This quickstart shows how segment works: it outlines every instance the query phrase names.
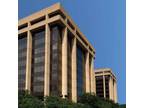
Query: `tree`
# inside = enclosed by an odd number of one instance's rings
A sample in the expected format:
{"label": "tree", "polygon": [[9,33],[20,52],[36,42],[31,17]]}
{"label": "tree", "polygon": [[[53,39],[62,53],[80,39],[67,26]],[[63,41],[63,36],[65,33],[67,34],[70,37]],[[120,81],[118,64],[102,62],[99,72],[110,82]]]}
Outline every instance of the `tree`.
{"label": "tree", "polygon": [[44,108],[44,105],[42,101],[35,97],[31,95],[26,91],[21,91],[20,93],[19,91],[18,98],[18,108]]}
{"label": "tree", "polygon": [[[43,99],[41,99],[31,95],[26,91],[21,91],[20,93],[19,91],[18,100],[19,98],[18,103],[18,107],[21,108],[120,108],[118,104],[114,103],[114,102],[107,99],[101,98],[98,97],[92,94],[83,94],[80,98],[78,102],[79,103],[75,103],[67,99],[63,99],[59,97],[52,96],[46,97]],[[121,107],[124,108],[126,107]]]}
{"label": "tree", "polygon": [[79,102],[83,104],[88,105],[92,108],[119,108],[119,105],[110,100],[98,97],[94,95],[87,93],[88,94],[83,94],[80,98]]}
{"label": "tree", "polygon": [[122,104],[124,105],[120,105],[120,108],[126,108],[126,104]]}
{"label": "tree", "polygon": [[87,106],[80,103],[74,103],[66,99],[61,99],[60,97],[48,96],[50,97],[45,97],[45,108],[91,108]]}

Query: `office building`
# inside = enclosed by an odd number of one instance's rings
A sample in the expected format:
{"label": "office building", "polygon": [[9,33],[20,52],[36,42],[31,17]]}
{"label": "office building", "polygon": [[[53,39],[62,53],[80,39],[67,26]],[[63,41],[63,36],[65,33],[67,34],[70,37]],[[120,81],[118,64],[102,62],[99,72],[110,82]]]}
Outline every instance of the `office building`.
{"label": "office building", "polygon": [[112,100],[117,103],[117,83],[115,75],[113,74],[111,69],[107,68],[99,68],[101,69],[96,69],[95,72],[95,79],[96,83],[95,81],[96,87],[96,95],[100,97],[106,98]]}
{"label": "office building", "polygon": [[32,94],[36,96],[51,96],[49,95],[59,96],[63,98],[67,98],[75,102],[77,102],[78,97],[83,93],[95,93],[94,65],[94,60],[95,50],[70,17],[65,11],[59,3],[58,3],[51,6],[24,18],[20,19],[18,23],[18,90],[28,90]]}

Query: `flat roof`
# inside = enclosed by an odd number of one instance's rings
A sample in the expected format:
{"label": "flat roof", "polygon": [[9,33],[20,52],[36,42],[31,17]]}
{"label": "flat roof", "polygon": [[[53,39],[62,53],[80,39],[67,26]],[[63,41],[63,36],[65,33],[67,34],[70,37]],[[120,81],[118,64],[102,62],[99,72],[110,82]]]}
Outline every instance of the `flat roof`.
{"label": "flat roof", "polygon": [[64,20],[68,20],[66,21],[70,23],[70,25],[75,29],[73,29],[79,37],[80,38],[87,44],[88,44],[88,45],[90,49],[91,50],[92,50],[95,55],[95,50],[94,48],[86,38],[84,35],[77,26],[71,18],[64,9],[61,5],[60,3],[57,3],[47,8],[43,9],[28,16],[23,18],[18,21],[18,25],[19,27],[29,22],[31,22],[36,19],[41,17],[47,14],[48,15],[53,13],[57,11],[60,11],[63,15]]}
{"label": "flat roof", "polygon": [[110,68],[99,68],[94,70],[95,74],[95,76],[102,75],[104,73],[105,76],[106,74],[109,75],[113,76],[113,77],[116,81],[116,77],[112,71],[112,69]]}

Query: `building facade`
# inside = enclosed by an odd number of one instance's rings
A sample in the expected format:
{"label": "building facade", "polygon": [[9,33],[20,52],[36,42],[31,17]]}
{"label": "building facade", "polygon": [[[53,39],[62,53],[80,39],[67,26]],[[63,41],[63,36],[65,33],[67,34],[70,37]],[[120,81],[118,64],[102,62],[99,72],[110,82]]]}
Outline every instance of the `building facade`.
{"label": "building facade", "polygon": [[19,20],[18,25],[18,90],[28,90],[32,94],[38,96],[48,96],[52,95],[70,99],[76,103],[78,98],[82,93],[86,92],[90,93],[91,92],[95,93],[94,66],[94,60],[95,50],[85,37],[80,31],[76,25],[69,16],[64,10],[59,3],[57,3],[47,8],[33,14],[29,16]]}
{"label": "building facade", "polygon": [[117,103],[117,83],[115,75],[113,74],[111,69],[107,68],[103,68],[99,69],[96,69],[95,72],[95,77],[96,91],[96,95],[100,97],[106,98],[112,100],[116,103]]}

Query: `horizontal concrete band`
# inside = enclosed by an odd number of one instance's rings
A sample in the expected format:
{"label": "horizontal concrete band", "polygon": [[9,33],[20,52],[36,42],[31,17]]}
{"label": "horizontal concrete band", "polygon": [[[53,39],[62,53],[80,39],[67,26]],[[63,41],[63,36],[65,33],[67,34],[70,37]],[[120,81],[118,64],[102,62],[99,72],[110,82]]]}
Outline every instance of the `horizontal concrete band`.
{"label": "horizontal concrete band", "polygon": [[[69,25],[68,22],[70,22],[70,26],[71,25],[73,26],[73,30],[74,32],[78,32],[79,35],[80,33],[80,38],[82,38],[84,42],[88,45],[93,53],[95,53],[95,50],[92,45],[91,45],[83,34],[76,25],[70,17],[65,11],[62,6],[58,3],[56,4],[55,4],[52,6],[42,10],[31,15],[27,17],[20,20],[19,19],[19,23],[18,25],[20,26],[26,23],[31,22],[34,20],[39,18],[43,16],[48,16],[48,15],[56,12],[59,11],[66,17],[64,18],[62,18],[62,17],[58,19],[63,19],[65,22],[66,23]],[[41,26],[43,22],[43,25],[44,24],[52,22],[58,18],[55,18],[55,15],[54,17],[47,19],[51,21],[47,21],[45,22],[43,21],[38,23],[40,23]],[[38,24],[33,27],[34,29],[37,25],[38,27]],[[29,30],[30,30],[33,28],[31,27]],[[21,30],[19,33],[22,32]]]}
{"label": "horizontal concrete band", "polygon": [[50,24],[49,25],[55,22],[58,22],[62,25],[67,27],[68,29],[73,35],[74,36],[77,38],[78,42],[82,43],[80,44],[83,45],[84,48],[89,51],[92,56],[95,57],[94,51],[90,50],[90,47],[83,42],[84,41],[80,39],[78,35],[77,35],[75,31],[72,30],[69,26],[63,19],[60,15],[57,15],[53,17],[43,21],[37,23],[33,25],[30,25],[27,27],[18,31],[19,36],[21,36],[19,35],[28,31],[31,31],[35,29],[46,25],[46,24]]}
{"label": "horizontal concrete band", "polygon": [[[72,81],[72,90],[71,97],[74,102],[77,102],[77,44],[79,43],[83,48],[86,52],[86,56],[85,73],[84,71],[85,77],[85,91],[87,92],[91,92],[95,93],[96,91],[94,73],[94,59],[95,51],[94,49],[87,40],[84,36],[79,30],[68,15],[67,15],[63,9],[60,5],[61,4],[56,4],[48,8],[47,8],[29,16],[19,21],[19,27],[26,23],[28,24],[24,25],[24,28],[19,28],[18,34],[21,36],[20,34],[27,33],[27,46],[26,65],[26,77],[25,89],[31,91],[31,79],[32,51],[32,31],[36,29],[41,27],[45,27],[45,62],[44,67],[45,65],[44,72],[44,96],[49,96],[50,92],[50,62],[51,64],[50,57],[50,40],[51,36],[49,35],[51,34],[50,27],[51,24],[56,23],[61,24],[59,25],[63,26],[64,30],[62,42],[62,97],[64,98],[68,95],[68,91],[67,82],[68,84],[67,77],[67,63],[68,65],[67,56],[67,51],[68,35],[68,31],[72,33],[73,35],[72,53],[71,55],[72,59],[71,63],[72,71],[72,77],[71,75]],[[49,18],[48,14],[52,14],[50,13],[55,12],[58,10],[60,10],[65,16],[65,18],[60,15],[56,15],[50,18]],[[43,16],[45,16],[45,19],[34,24],[32,24],[32,21]],[[74,28],[73,29],[69,23],[68,24],[69,20],[70,22]],[[90,59],[91,56],[91,61]]]}

